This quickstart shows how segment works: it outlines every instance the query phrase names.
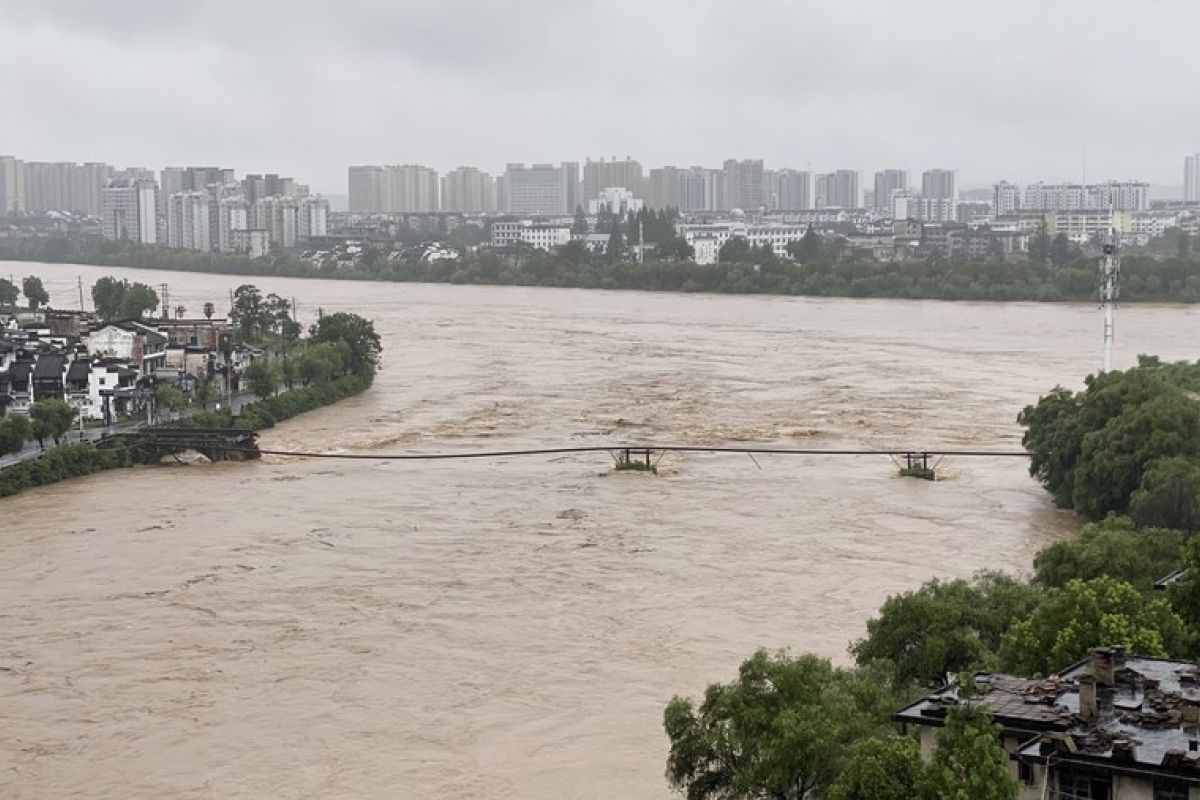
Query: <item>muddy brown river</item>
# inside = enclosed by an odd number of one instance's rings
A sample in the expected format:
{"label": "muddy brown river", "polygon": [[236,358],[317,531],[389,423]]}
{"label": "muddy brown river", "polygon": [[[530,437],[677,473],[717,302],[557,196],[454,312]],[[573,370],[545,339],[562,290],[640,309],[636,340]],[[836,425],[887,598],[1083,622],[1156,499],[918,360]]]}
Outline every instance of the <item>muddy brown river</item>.
{"label": "muddy brown river", "polygon": [[[1024,459],[947,460],[937,483],[898,478],[888,459],[679,454],[662,459],[659,477],[613,472],[606,454],[449,462],[342,461],[271,457],[256,463],[133,469],[75,480],[0,501],[0,796],[21,798],[329,798],[666,798],[661,710],[669,698],[733,676],[740,661],[760,647],[813,651],[847,664],[846,647],[885,597],[935,576],[966,576],[983,567],[1025,573],[1037,548],[1077,527],[1028,476]],[[305,281],[0,262],[0,275],[42,275],[56,305],[78,307],[78,288],[106,274],[170,286],[171,299],[196,314],[208,299],[224,313],[230,289],[244,280],[295,299],[308,320],[321,307],[371,316],[384,339],[385,366],[369,393],[281,425],[261,439],[269,448],[377,454],[621,443],[1017,448],[1019,408],[1059,382],[1075,387],[1100,361],[1100,317],[1092,306],[831,300]],[[1116,364],[1126,367],[1139,352],[1194,359],[1200,313],[1184,306],[1127,306],[1118,311]]]}

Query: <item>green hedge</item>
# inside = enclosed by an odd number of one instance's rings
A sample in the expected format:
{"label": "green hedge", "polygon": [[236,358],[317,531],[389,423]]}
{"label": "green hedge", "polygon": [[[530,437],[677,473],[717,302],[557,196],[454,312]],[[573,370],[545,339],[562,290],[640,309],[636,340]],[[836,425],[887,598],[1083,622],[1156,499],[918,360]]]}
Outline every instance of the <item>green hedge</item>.
{"label": "green hedge", "polygon": [[41,457],[0,470],[0,497],[10,496],[26,488],[49,484],[103,470],[126,467],[130,465],[128,453],[123,446],[101,451],[90,444],[63,444],[44,451]]}
{"label": "green hedge", "polygon": [[347,375],[329,382],[291,389],[275,396],[246,405],[236,417],[227,410],[204,412],[185,418],[176,424],[185,427],[210,428],[236,427],[262,430],[302,413],[332,404],[347,397],[360,393],[370,387],[373,381],[373,373]]}
{"label": "green hedge", "polygon": [[243,407],[241,414],[236,419],[236,426],[259,430],[269,428],[278,423],[302,413],[333,403],[366,390],[372,383],[373,375],[352,374],[329,382],[291,389],[280,394]]}

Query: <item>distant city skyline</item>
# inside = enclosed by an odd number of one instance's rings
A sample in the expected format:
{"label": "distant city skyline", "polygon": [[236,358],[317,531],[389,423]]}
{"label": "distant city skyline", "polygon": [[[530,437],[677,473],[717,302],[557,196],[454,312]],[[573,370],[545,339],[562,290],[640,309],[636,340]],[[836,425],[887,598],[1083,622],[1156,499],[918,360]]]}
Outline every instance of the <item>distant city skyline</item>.
{"label": "distant city skyline", "polygon": [[[555,164],[628,154],[648,166],[721,166],[725,160],[762,160],[770,167],[825,173],[848,168],[862,173],[864,191],[877,169],[907,168],[914,176],[931,165],[953,165],[964,188],[1000,181],[1075,181],[1088,179],[1138,179],[1161,185],[1180,185],[1182,157],[1200,150],[1200,110],[1185,91],[1200,78],[1200,61],[1184,58],[1200,25],[1200,5],[1179,3],[1143,13],[1107,0],[1020,1],[975,9],[924,0],[903,3],[686,3],[681,0],[593,5],[524,0],[518,14],[506,6],[461,0],[419,5],[348,1],[336,9],[313,1],[185,4],[130,0],[109,4],[68,0],[52,3],[0,0],[0,95],[6,98],[0,150],[30,160],[101,161],[124,167],[219,163],[240,170],[303,175],[316,192],[344,195],[347,165],[424,163],[444,174],[463,164],[500,175],[508,161]],[[1098,43],[1120,43],[1122,58],[1096,58]]]}

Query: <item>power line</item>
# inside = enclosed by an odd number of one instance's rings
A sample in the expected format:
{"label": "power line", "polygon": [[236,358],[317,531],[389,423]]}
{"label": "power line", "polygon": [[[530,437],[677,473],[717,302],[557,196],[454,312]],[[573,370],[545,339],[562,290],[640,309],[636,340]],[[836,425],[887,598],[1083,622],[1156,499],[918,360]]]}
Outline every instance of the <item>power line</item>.
{"label": "power line", "polygon": [[[670,452],[757,455],[805,456],[881,456],[898,457],[911,456],[991,458],[1029,457],[1025,451],[937,449],[926,450],[909,448],[877,449],[862,448],[836,449],[669,445],[631,445],[616,444],[585,446],[431,453],[346,453],[257,449],[260,454],[289,457],[358,460],[407,461],[457,460],[601,453],[617,453],[629,451],[637,453],[666,453]],[[163,444],[181,447],[198,446],[226,452],[255,452],[254,448],[227,446],[212,442],[171,437],[164,440]]]}

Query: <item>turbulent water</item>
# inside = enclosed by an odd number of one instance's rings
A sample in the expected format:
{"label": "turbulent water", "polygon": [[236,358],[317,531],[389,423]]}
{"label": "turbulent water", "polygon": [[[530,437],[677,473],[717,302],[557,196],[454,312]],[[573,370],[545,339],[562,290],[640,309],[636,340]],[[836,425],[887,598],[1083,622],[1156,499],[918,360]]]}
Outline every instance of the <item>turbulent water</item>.
{"label": "turbulent water", "polygon": [[[738,663],[759,647],[814,651],[845,663],[847,645],[884,598],[933,576],[965,576],[983,567],[1027,572],[1034,551],[1075,526],[1028,477],[1024,459],[949,460],[937,484],[898,478],[887,459],[693,455],[664,457],[658,477],[614,472],[606,455],[415,463],[268,458],[259,463],[120,470],[0,500],[0,793],[7,797],[174,797],[667,798],[661,713],[667,699],[734,676]],[[296,300],[309,319],[318,309],[355,311],[373,318],[385,341],[385,365],[372,391],[266,432],[269,448],[374,453],[651,441],[660,443],[1017,448],[1019,408],[1059,382],[1073,386],[1099,362],[1100,319],[1086,306],[828,300],[246,279]],[[196,313],[207,299],[223,310],[236,277],[0,262],[0,274],[41,274],[56,305],[77,306],[78,288],[107,273],[170,286],[171,300]],[[1140,351],[1184,359],[1200,333],[1200,315],[1189,308],[1135,306],[1119,310],[1117,364],[1129,365]]]}

